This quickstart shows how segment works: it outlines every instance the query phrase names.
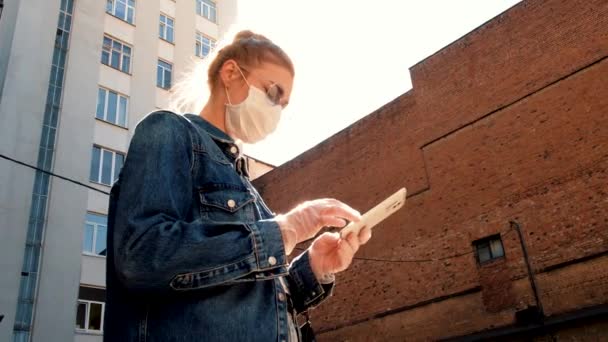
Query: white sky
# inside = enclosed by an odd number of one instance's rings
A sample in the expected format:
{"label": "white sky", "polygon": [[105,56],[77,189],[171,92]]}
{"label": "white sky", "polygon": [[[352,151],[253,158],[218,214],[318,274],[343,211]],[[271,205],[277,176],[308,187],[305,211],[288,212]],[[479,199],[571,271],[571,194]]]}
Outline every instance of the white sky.
{"label": "white sky", "polygon": [[378,0],[370,1],[342,0],[238,0],[239,18],[237,24],[239,29],[247,28],[265,35],[283,48],[294,61],[296,73],[290,104],[284,112],[277,131],[259,144],[246,146],[245,153],[277,166],[293,158],[411,89],[409,67],[454,41],[515,4],[519,0],[467,0],[463,1],[443,0]]}

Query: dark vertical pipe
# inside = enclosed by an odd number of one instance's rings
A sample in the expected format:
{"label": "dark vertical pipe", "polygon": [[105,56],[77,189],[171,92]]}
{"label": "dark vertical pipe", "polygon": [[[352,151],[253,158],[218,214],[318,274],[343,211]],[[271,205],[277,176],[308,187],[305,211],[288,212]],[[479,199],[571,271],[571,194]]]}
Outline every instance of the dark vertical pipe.
{"label": "dark vertical pipe", "polygon": [[535,277],[533,272],[529,261],[529,257],[520,225],[515,221],[510,221],[511,227],[515,229],[518,233],[520,242],[528,272],[530,282],[538,309],[542,317],[544,317],[544,312],[541,301],[539,296],[536,282]]}

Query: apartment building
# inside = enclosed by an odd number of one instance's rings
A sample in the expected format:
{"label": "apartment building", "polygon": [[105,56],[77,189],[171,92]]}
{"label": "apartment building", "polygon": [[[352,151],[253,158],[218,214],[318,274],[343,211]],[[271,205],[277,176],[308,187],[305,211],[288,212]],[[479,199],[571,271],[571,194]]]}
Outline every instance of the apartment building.
{"label": "apartment building", "polygon": [[5,157],[0,160],[0,315],[4,315],[0,328],[0,341],[101,341],[105,292],[105,258],[108,193],[124,161],[134,126],[148,112],[167,106],[169,90],[179,74],[188,68],[192,61],[207,56],[238,16],[236,0],[120,0],[95,1],[75,0],[14,0],[4,4],[0,24],[0,154]]}

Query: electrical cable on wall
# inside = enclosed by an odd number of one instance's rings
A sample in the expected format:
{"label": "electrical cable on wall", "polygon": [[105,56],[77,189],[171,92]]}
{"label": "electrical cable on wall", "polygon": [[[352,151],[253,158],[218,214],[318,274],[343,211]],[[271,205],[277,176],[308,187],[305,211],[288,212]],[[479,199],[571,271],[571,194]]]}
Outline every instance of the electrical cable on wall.
{"label": "electrical cable on wall", "polygon": [[49,171],[44,170],[35,166],[17,160],[9,157],[2,154],[0,154],[0,157],[16,163],[36,170],[50,175],[67,181],[87,188],[107,195],[110,195],[110,193],[96,188],[78,181],[69,178],[64,176],[59,175]]}
{"label": "electrical cable on wall", "polygon": [[[476,251],[472,250],[470,251],[439,258],[421,259],[389,259],[365,257],[354,257],[353,260],[376,262],[399,263],[416,263],[433,262],[456,258],[471,254],[472,254]],[[96,188],[78,181],[41,169],[37,167],[14,159],[1,154],[0,157],[24,166],[43,172],[50,175],[67,181],[107,195],[110,195],[110,193]],[[504,236],[514,229],[511,226],[510,228],[500,233],[501,236]],[[296,250],[304,251],[307,249],[300,247],[295,247]]]}
{"label": "electrical cable on wall", "polygon": [[[387,259],[379,258],[355,257],[352,259],[362,261],[382,262],[397,263],[415,263],[434,262],[439,261],[456,258],[470,254],[476,253],[472,250],[470,251],[456,254],[444,257],[439,258],[423,259]],[[512,226],[510,228],[503,231],[499,233],[501,237],[505,236],[509,233],[514,230]],[[306,248],[299,247],[295,247],[294,249],[302,251],[306,250]]]}

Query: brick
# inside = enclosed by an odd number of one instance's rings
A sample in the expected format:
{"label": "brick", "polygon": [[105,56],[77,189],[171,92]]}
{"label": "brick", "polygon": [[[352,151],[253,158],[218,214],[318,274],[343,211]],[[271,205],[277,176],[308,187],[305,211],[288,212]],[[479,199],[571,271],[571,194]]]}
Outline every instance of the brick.
{"label": "brick", "polygon": [[[319,340],[369,341],[374,340],[431,340],[464,335],[514,324],[515,312],[536,304],[519,237],[509,223],[515,220],[521,228],[545,313],[552,317],[608,303],[608,189],[608,2],[601,0],[546,1],[534,0],[521,3],[411,68],[413,89],[295,159],[254,181],[273,210],[282,213],[303,200],[321,197],[335,197],[364,212],[403,185],[409,189],[405,208],[376,228],[372,240],[359,251],[358,256],[394,260],[436,259],[467,253],[447,260],[418,262],[382,262],[355,260],[348,270],[338,275],[335,296],[312,312],[314,326],[321,332]],[[506,254],[502,261],[480,267],[476,262],[472,241],[500,233]],[[590,326],[563,326],[563,336],[575,336],[589,330],[608,339],[607,331]]]}

